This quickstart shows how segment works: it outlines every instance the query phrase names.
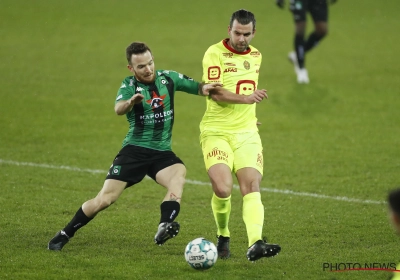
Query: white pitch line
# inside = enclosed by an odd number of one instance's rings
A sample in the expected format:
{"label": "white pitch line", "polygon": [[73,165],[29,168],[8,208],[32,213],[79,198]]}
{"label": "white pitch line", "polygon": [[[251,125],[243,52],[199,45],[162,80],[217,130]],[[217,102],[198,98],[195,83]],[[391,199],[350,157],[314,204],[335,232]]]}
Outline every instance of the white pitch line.
{"label": "white pitch line", "polygon": [[[386,204],[386,201],[366,200],[346,197],[344,196],[330,196],[321,194],[302,192],[298,192],[290,190],[285,190],[270,188],[266,188],[262,187],[261,190],[267,192],[298,196],[312,197],[322,199],[327,199],[341,201],[357,203],[374,204]],[[78,172],[85,172],[95,174],[106,174],[108,170],[90,169],[85,169],[76,167],[66,166],[61,165],[61,166],[47,164],[43,164],[27,162],[22,162],[6,160],[0,159],[0,164],[4,164],[20,166],[27,166],[44,168],[51,169],[59,169]],[[186,179],[187,183],[195,185],[203,185],[210,186],[210,182],[204,182],[190,179]],[[234,186],[235,189],[239,189],[239,186],[235,185]]]}

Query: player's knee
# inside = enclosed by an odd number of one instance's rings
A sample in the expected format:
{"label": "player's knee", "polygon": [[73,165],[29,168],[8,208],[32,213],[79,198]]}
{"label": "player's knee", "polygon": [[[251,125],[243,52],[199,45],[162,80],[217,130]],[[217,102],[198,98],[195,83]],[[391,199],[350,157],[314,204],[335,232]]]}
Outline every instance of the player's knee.
{"label": "player's knee", "polygon": [[228,188],[214,188],[214,192],[217,197],[222,198],[226,198],[230,196],[231,194],[231,190]]}
{"label": "player's knee", "polygon": [[103,210],[107,208],[111,205],[117,200],[111,196],[108,196],[104,195],[99,197],[98,196],[97,203],[97,207],[99,211]]}
{"label": "player's knee", "polygon": [[328,29],[327,25],[323,24],[325,25],[317,25],[316,28],[315,33],[316,31],[317,36],[321,39],[327,35],[328,33]]}

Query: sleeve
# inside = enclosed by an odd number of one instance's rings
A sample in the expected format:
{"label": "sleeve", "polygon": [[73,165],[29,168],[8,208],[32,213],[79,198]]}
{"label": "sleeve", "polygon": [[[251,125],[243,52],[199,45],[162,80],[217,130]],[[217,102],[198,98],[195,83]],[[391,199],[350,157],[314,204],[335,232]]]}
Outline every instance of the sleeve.
{"label": "sleeve", "polygon": [[133,80],[131,79],[125,78],[127,79],[124,79],[118,91],[116,96],[115,103],[122,100],[126,100],[130,99],[133,95],[134,93],[134,89],[132,85],[130,84],[133,84]]}
{"label": "sleeve", "polygon": [[171,71],[171,74],[173,74],[176,85],[176,90],[178,91],[182,91],[188,93],[197,95],[199,90],[199,82],[195,81],[191,78],[183,74]]}
{"label": "sleeve", "polygon": [[214,83],[218,82],[223,84],[222,67],[218,52],[211,46],[206,52],[203,58],[202,64],[203,66],[203,74],[202,81],[205,83]]}

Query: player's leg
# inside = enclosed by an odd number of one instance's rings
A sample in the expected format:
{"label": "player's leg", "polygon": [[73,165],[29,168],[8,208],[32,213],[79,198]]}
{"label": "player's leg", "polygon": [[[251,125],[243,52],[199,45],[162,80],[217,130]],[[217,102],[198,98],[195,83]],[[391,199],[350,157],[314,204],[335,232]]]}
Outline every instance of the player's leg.
{"label": "player's leg", "polygon": [[167,189],[167,192],[160,206],[160,220],[157,232],[155,235],[154,240],[155,244],[160,245],[164,244],[169,239],[174,237],[179,233],[180,227],[179,223],[174,221],[180,212],[180,206],[185,180],[186,172],[186,168],[181,160],[172,152],[168,151],[169,152],[159,152],[158,156],[155,159],[149,170],[148,175],[152,178],[159,184]]}
{"label": "player's leg", "polygon": [[296,21],[295,23],[295,27],[294,46],[295,52],[297,65],[300,69],[305,68],[305,39],[304,41],[305,35],[306,25],[306,21]]}
{"label": "player's leg", "polygon": [[229,136],[222,134],[217,135],[208,133],[203,133],[201,136],[201,141],[205,165],[209,176],[213,191],[214,192],[211,200],[211,204],[214,217],[217,228],[217,236],[218,238],[217,247],[219,258],[225,259],[230,257],[230,251],[229,246],[230,240],[229,221],[231,210],[231,195],[233,184],[232,175],[231,173],[233,161],[233,154],[229,142]]}
{"label": "player's leg", "polygon": [[56,234],[54,238],[50,241],[48,245],[48,249],[53,250],[61,250],[64,245],[74,236],[77,231],[91,221],[96,215],[96,214],[105,209],[117,200],[125,188],[127,183],[117,180],[109,179],[105,181],[103,187],[96,197],[85,202],[78,210],[74,216],[68,224],[60,231]]}
{"label": "player's leg", "polygon": [[247,231],[248,241],[249,247],[257,241],[262,239],[262,234],[264,218],[264,207],[261,200],[260,189],[260,184],[262,176],[260,172],[256,169],[251,167],[246,167],[238,170],[236,174],[240,188],[243,198],[243,219],[245,223]]}
{"label": "player's leg", "polygon": [[290,52],[288,56],[290,61],[293,63],[295,72],[297,76],[297,83],[309,83],[308,73],[305,67],[305,44],[306,20],[306,14],[308,7],[308,0],[291,0],[290,5],[290,9],[293,15],[295,25],[294,46],[294,51]]}
{"label": "player's leg", "polygon": [[307,52],[314,48],[328,33],[328,6],[326,0],[313,0],[310,9],[310,13],[313,19],[315,29],[309,36],[305,44],[305,52]]}
{"label": "player's leg", "polygon": [[231,170],[228,165],[222,163],[218,163],[208,168],[208,176],[209,176],[213,191],[214,192],[211,201],[211,205],[213,213],[214,218],[217,226],[217,247],[219,258],[226,259],[230,257],[230,247],[229,249],[230,239],[229,222],[231,210],[231,195],[233,184]]}
{"label": "player's leg", "polygon": [[48,249],[53,250],[61,250],[64,245],[74,236],[77,230],[78,230],[92,220],[96,215],[98,213],[108,207],[117,200],[125,188],[140,182],[146,174],[148,162],[139,157],[141,151],[136,147],[127,145],[129,146],[124,147],[115,158],[110,168],[105,181],[101,190],[96,197],[85,202],[78,210],[69,223],[65,226],[63,230],[59,231],[53,239],[48,243]]}
{"label": "player's leg", "polygon": [[243,198],[243,217],[246,227],[248,238],[249,249],[247,255],[248,259],[252,261],[256,260],[262,257],[268,257],[276,255],[280,250],[279,245],[273,244],[269,244],[262,240],[262,235],[264,219],[264,207],[261,200],[260,187],[263,169],[263,158],[261,141],[258,132],[238,135],[237,141],[238,145],[235,150],[235,157],[234,168]]}

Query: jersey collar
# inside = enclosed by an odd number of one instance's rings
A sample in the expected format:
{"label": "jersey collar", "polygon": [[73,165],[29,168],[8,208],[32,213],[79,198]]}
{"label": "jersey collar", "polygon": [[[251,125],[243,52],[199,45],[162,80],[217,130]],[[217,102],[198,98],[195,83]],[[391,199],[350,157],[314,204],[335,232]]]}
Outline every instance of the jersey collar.
{"label": "jersey collar", "polygon": [[244,55],[250,53],[251,51],[250,45],[247,50],[243,52],[239,52],[234,49],[228,44],[229,38],[225,38],[227,39],[222,40],[223,45],[230,51],[236,54]]}

